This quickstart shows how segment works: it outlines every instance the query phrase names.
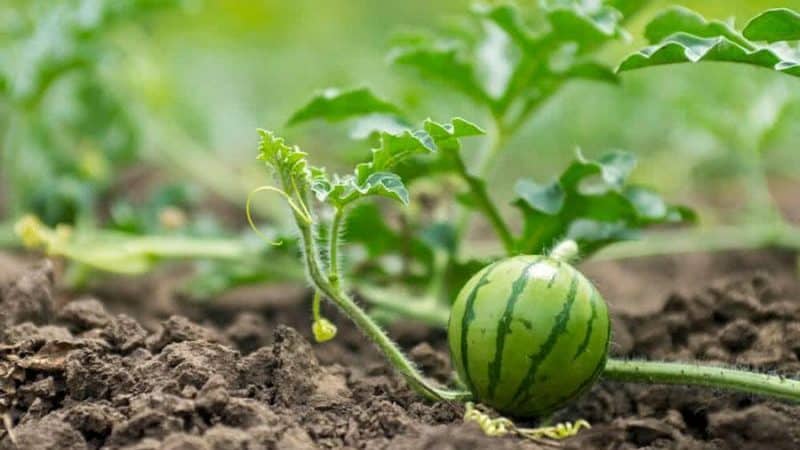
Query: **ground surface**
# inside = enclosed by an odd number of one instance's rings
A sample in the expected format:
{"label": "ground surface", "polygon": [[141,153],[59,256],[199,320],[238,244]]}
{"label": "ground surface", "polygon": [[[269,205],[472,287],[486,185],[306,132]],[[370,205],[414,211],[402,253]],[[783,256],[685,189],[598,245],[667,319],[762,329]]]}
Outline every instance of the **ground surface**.
{"label": "ground surface", "polygon": [[[0,408],[11,434],[0,424],[0,449],[228,449],[387,448],[391,449],[554,448],[512,438],[487,438],[473,424],[463,424],[461,405],[423,403],[391,371],[374,350],[340,318],[340,336],[324,345],[309,344],[307,295],[299,288],[244,289],[210,305],[186,305],[175,299],[163,279],[109,282],[87,297],[76,297],[53,285],[55,269],[46,263],[0,255]],[[722,362],[795,376],[800,372],[800,290],[793,255],[776,252],[591,263],[584,267],[611,305],[615,316],[614,353],[621,356]],[[594,428],[558,445],[570,449],[800,449],[800,407],[744,396],[698,389],[601,383],[575,406],[558,414],[557,420],[588,419]],[[450,374],[443,333],[400,323],[389,330],[429,374],[445,381]]]}

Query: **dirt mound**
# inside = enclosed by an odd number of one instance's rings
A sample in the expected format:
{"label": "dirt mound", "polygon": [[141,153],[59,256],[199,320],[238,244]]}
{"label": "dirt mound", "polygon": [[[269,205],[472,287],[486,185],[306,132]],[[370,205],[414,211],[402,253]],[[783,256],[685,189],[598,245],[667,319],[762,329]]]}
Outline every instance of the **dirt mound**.
{"label": "dirt mound", "polygon": [[[390,449],[549,448],[514,438],[488,438],[475,425],[462,423],[463,408],[456,404],[423,402],[396,377],[375,351],[345,323],[340,324],[341,335],[330,344],[312,346],[302,334],[266,315],[242,313],[221,324],[203,326],[177,314],[164,319],[151,331],[126,314],[112,314],[96,299],[82,298],[58,307],[53,299],[52,268],[46,264],[37,266],[1,288],[0,307],[0,413],[13,431],[0,431],[0,449],[237,449],[386,448]],[[586,449],[673,448],[694,449],[800,449],[800,407],[700,389],[601,383],[585,398],[558,416],[558,420],[588,419],[595,427],[563,443],[566,448]],[[722,283],[691,296],[673,296],[655,314],[616,317],[615,353],[626,356],[722,362],[794,375],[800,372],[800,302],[783,294],[768,277],[759,274]],[[429,340],[409,351],[427,372],[445,380],[450,374],[441,331],[398,330],[405,345]]]}

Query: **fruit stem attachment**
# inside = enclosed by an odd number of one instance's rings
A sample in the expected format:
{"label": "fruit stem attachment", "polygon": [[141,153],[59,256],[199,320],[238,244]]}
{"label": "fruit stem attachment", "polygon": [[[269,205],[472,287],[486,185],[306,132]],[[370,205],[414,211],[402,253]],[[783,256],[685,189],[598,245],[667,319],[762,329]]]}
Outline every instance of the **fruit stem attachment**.
{"label": "fruit stem attachment", "polygon": [[571,262],[577,259],[579,255],[579,249],[577,244],[574,240],[568,239],[560,242],[553,248],[549,255],[551,258],[565,262]]}
{"label": "fruit stem attachment", "polygon": [[604,378],[616,381],[658,384],[668,384],[702,386],[792,401],[800,403],[800,381],[777,375],[770,375],[716,366],[669,362],[612,359],[608,360],[603,374]]}

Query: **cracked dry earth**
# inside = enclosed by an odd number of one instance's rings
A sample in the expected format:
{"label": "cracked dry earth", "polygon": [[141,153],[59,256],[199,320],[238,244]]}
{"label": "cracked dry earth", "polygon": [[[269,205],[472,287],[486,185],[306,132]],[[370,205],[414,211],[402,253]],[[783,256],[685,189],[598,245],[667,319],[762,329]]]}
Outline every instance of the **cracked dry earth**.
{"label": "cracked dry earth", "polygon": [[[53,286],[53,272],[49,263],[41,263],[8,280],[0,289],[0,409],[7,426],[0,426],[0,449],[304,449],[323,448],[386,449],[550,449],[556,445],[568,449],[800,449],[800,407],[746,396],[689,388],[600,383],[579,402],[557,415],[556,420],[588,419],[594,427],[558,444],[544,445],[511,437],[490,439],[474,425],[462,423],[463,408],[456,404],[423,402],[397,378],[374,350],[340,319],[340,335],[331,343],[312,346],[300,332],[282,324],[280,316],[246,312],[216,321],[202,319],[203,325],[177,314],[155,323],[109,312],[97,298],[81,298],[63,303]],[[797,376],[800,371],[800,299],[783,291],[773,279],[762,274],[748,274],[721,281],[691,294],[670,296],[660,309],[644,314],[616,314],[614,353],[624,356],[713,361]],[[446,382],[450,373],[443,334],[417,327],[401,335],[401,341],[426,372]]]}

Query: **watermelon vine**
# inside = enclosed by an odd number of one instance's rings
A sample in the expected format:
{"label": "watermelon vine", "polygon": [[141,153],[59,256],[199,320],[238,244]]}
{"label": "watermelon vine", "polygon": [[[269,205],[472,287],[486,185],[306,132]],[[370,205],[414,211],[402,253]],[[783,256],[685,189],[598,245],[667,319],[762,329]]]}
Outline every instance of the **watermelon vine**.
{"label": "watermelon vine", "polygon": [[[371,161],[359,164],[352,175],[330,176],[323,170],[309,164],[305,153],[269,132],[261,131],[259,159],[275,170],[278,186],[261,187],[256,190],[277,192],[287,200],[299,232],[305,268],[315,290],[315,325],[323,323],[316,303],[321,296],[330,299],[382,351],[391,364],[420,395],[432,400],[477,401],[512,417],[541,418],[573,401],[586,391],[600,378],[623,381],[707,386],[800,402],[800,381],[728,368],[684,363],[609,359],[608,350],[612,332],[606,304],[596,287],[570,263],[581,249],[574,240],[564,240],[549,253],[541,255],[520,255],[498,260],[479,271],[464,285],[451,310],[448,333],[452,361],[466,390],[442,387],[427,379],[371,317],[347,293],[340,278],[336,253],[338,228],[352,204],[367,198],[379,196],[406,203],[409,197],[403,181],[391,171],[394,166],[416,154],[424,154],[446,146],[461,137],[476,134],[477,127],[462,119],[454,119],[449,123],[426,122],[424,129],[396,134],[383,133],[380,147],[373,150]],[[490,420],[473,409],[470,413],[496,434],[508,429],[502,423]],[[327,253],[320,250],[318,232],[322,226],[332,230]],[[312,193],[320,209],[334,209],[333,223],[325,223],[312,203]],[[576,431],[580,426],[558,428],[563,434]],[[335,331],[329,329],[317,339],[330,338]],[[542,430],[529,430],[533,436]]]}

